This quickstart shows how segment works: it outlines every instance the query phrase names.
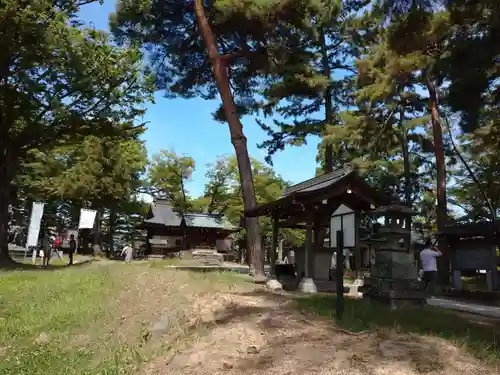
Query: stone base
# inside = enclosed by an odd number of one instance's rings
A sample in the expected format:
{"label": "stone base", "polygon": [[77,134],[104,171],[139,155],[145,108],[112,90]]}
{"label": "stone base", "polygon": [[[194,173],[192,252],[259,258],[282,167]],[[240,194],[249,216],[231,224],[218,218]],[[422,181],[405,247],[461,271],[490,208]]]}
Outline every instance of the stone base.
{"label": "stone base", "polygon": [[421,291],[402,290],[398,291],[390,290],[379,290],[371,293],[367,296],[370,301],[387,306],[394,310],[398,309],[417,308],[423,307],[426,303],[426,296],[425,292]]}
{"label": "stone base", "polygon": [[414,257],[412,253],[384,251],[376,251],[375,256],[375,263],[372,268],[371,277],[386,279],[413,280],[418,280],[418,270],[414,263]]}
{"label": "stone base", "polygon": [[282,285],[278,280],[274,279],[269,279],[266,284],[266,288],[272,291],[280,291],[283,289]]}
{"label": "stone base", "polygon": [[317,288],[313,279],[311,278],[303,278],[300,283],[298,287],[298,289],[300,292],[312,294],[317,293]]}
{"label": "stone base", "polygon": [[203,249],[201,250],[197,249],[199,250],[194,250],[192,253],[192,257],[194,260],[198,260],[202,262],[204,265],[221,266],[223,263],[223,255],[219,253],[215,250],[211,250],[209,249],[207,250]]}
{"label": "stone base", "polygon": [[364,280],[362,279],[355,279],[353,283],[348,287],[348,297],[352,298],[361,299],[363,295],[360,291],[360,289],[364,284]]}

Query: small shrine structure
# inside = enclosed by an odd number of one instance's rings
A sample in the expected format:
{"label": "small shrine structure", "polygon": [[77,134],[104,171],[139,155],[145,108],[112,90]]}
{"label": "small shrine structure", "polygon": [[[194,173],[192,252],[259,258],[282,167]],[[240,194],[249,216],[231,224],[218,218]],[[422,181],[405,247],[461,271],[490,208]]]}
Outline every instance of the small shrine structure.
{"label": "small shrine structure", "polygon": [[197,249],[210,250],[216,252],[229,252],[232,248],[232,241],[231,234],[236,232],[240,229],[233,225],[226,220],[224,216],[216,214],[194,213],[181,213],[174,210],[169,201],[165,199],[155,199],[153,203],[151,204],[147,215],[139,227],[147,230],[147,248],[146,252],[150,256],[162,257],[175,252]]}
{"label": "small shrine structure", "polygon": [[273,228],[271,251],[271,257],[270,278],[276,278],[275,269],[279,228],[305,229],[306,233],[306,240],[303,249],[298,249],[295,253],[295,263],[297,276],[299,280],[299,290],[308,293],[314,293],[320,290],[322,285],[329,282],[332,257],[336,249],[336,244],[325,240],[331,231],[333,213],[349,212],[349,219],[342,228],[350,234],[350,250],[354,255],[355,262],[360,270],[362,257],[360,253],[359,234],[360,215],[381,206],[390,204],[391,200],[368,185],[360,175],[350,165],[335,171],[318,176],[293,186],[287,190],[282,198],[245,212],[246,217],[268,216],[272,218]]}
{"label": "small shrine structure", "polygon": [[486,272],[486,276],[487,292],[500,291],[500,277],[498,269],[500,266],[500,258],[497,250],[500,245],[500,225],[495,226],[491,223],[466,223],[446,226],[444,230],[436,235],[445,237],[450,253],[452,276],[452,282],[453,288],[457,291],[463,291],[462,276],[464,272],[473,272],[482,271]]}

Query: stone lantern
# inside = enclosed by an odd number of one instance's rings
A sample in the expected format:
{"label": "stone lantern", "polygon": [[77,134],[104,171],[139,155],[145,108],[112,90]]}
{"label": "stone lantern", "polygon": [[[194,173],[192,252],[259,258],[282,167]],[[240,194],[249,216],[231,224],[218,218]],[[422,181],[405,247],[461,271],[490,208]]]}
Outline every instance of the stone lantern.
{"label": "stone lantern", "polygon": [[372,238],[377,238],[373,242],[375,253],[374,261],[371,268],[371,275],[366,284],[370,285],[365,293],[370,299],[385,303],[394,309],[402,306],[420,304],[425,303],[425,292],[421,290],[418,278],[418,272],[413,253],[410,249],[411,233],[411,218],[414,213],[410,207],[398,205],[380,207],[370,213],[380,224],[376,225],[371,234]]}

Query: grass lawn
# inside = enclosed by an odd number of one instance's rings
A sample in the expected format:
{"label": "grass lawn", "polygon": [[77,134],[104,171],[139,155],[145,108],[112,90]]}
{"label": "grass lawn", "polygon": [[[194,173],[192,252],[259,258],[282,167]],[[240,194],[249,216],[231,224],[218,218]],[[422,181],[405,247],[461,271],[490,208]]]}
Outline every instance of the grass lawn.
{"label": "grass lawn", "polygon": [[[377,305],[364,300],[357,300],[345,298],[345,308],[342,322],[336,323],[347,330],[356,332],[368,330],[394,330],[400,333],[411,333],[426,336],[437,336],[451,341],[456,345],[474,354],[480,358],[500,365],[500,322],[485,322],[471,321],[452,311],[426,305],[423,309],[416,309],[412,311],[390,310],[384,306]],[[332,295],[318,294],[319,295],[301,297],[297,298],[298,305],[303,309],[316,315],[335,319],[335,299]]]}
{"label": "grass lawn", "polygon": [[0,274],[0,375],[65,374],[119,374],[132,373],[157,350],[166,349],[148,341],[146,333],[155,322],[163,321],[163,334],[169,335],[182,332],[192,315],[192,301],[197,295],[218,290],[230,290],[242,277],[230,274],[199,274],[154,268],[147,264],[131,265],[98,263],[76,267],[55,268],[47,270],[37,269],[29,271],[5,271]]}
{"label": "grass lawn", "polygon": [[[302,311],[307,311],[314,315],[335,318],[335,300],[330,294],[301,297],[287,294],[271,294],[249,282],[247,276],[228,272],[188,272],[164,268],[165,262],[138,262],[131,264],[103,260],[94,263],[71,267],[54,267],[49,269],[7,270],[0,272],[0,375],[31,375],[62,374],[66,375],[173,374],[165,364],[175,352],[180,374],[219,374],[229,356],[234,363],[234,371],[245,375],[270,373],[264,369],[254,372],[248,363],[257,354],[242,348],[262,342],[263,353],[278,373],[283,373],[281,358],[287,353],[278,351],[282,345],[288,345],[287,361],[299,361],[293,366],[306,366],[315,361],[321,367],[317,345],[323,345],[330,361],[336,361],[335,357],[343,347],[360,354],[367,341],[356,337],[347,345],[345,335],[327,331],[333,326],[323,319],[311,317],[312,325],[304,321]],[[378,335],[370,335],[373,346],[386,332],[393,331],[445,338],[489,362],[499,364],[499,326],[494,322],[488,325],[473,323],[452,312],[429,307],[413,313],[389,310],[366,302],[346,299],[344,320],[338,324],[351,331],[376,330]],[[213,368],[199,365],[200,352],[217,359]],[[284,333],[299,335],[300,341],[284,341],[278,345],[276,340]],[[194,372],[182,372],[187,361]],[[210,317],[205,314],[213,310],[223,314]],[[235,366],[238,359],[242,360],[241,368]],[[371,347],[367,354],[379,353]],[[151,365],[159,371],[147,372]],[[426,359],[426,353],[414,356]]]}

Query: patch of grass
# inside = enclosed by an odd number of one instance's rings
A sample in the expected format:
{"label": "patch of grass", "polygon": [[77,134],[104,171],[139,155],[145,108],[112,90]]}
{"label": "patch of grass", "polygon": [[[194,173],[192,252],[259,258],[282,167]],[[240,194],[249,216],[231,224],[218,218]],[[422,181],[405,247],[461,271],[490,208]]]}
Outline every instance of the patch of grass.
{"label": "patch of grass", "polygon": [[80,329],[99,318],[106,312],[106,296],[112,287],[105,271],[89,272],[83,268],[67,269],[53,271],[15,271],[4,274],[0,279],[0,374],[43,374],[52,373],[77,374],[92,355],[91,350],[68,352],[64,345],[72,331]]}
{"label": "patch of grass", "polygon": [[[247,276],[230,272],[190,272],[155,267],[149,262],[139,262],[132,264],[96,262],[88,265],[47,270],[40,269],[4,272],[0,278],[0,375],[36,375],[49,374],[90,375],[127,374],[137,373],[140,366],[160,353],[163,355],[192,333],[186,328],[197,312],[192,305],[201,296],[219,292],[226,292],[245,285]],[[148,338],[150,330],[156,324],[164,325],[159,336]],[[171,337],[176,337],[176,342],[170,343]]]}
{"label": "patch of grass", "polygon": [[[337,323],[340,327],[356,332],[367,330],[391,329],[401,333],[411,333],[439,337],[449,340],[483,359],[500,363],[500,327],[496,325],[485,326],[466,320],[452,311],[430,306],[425,306],[421,309],[409,310],[391,310],[387,307],[364,300],[346,299],[343,320]],[[336,319],[335,296],[319,294],[317,295],[296,298],[299,307],[316,315]]]}

